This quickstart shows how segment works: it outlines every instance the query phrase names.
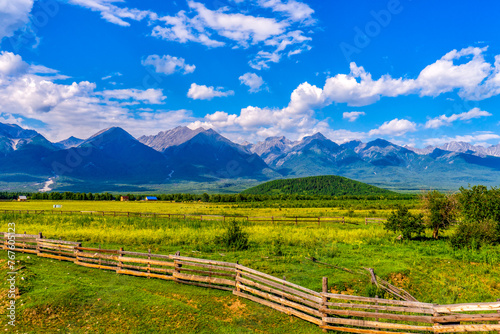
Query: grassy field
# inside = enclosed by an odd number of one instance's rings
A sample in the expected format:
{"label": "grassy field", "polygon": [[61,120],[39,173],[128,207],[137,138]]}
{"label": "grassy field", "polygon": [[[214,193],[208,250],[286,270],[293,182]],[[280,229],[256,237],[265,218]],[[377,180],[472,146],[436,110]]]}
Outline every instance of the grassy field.
{"label": "grassy field", "polygon": [[[7,223],[15,221],[18,232],[36,233],[43,232],[44,236],[82,242],[88,246],[100,245],[104,248],[147,251],[150,247],[153,253],[170,254],[180,250],[181,255],[208,258],[239,263],[318,291],[321,289],[321,277],[328,276],[332,291],[369,296],[373,295],[368,276],[339,270],[332,266],[354,269],[370,266],[381,277],[406,290],[422,302],[447,303],[494,301],[500,294],[500,247],[489,247],[476,251],[451,249],[446,240],[452,231],[447,231],[440,240],[431,240],[431,230],[417,240],[398,241],[395,234],[385,231],[380,224],[364,225],[364,215],[386,216],[391,210],[324,208],[277,208],[273,204],[260,208],[243,207],[239,204],[226,205],[197,203],[91,202],[58,202],[66,210],[109,210],[184,213],[274,215],[335,215],[339,213],[349,214],[350,223],[300,224],[243,223],[242,228],[249,236],[250,248],[243,251],[233,251],[222,246],[219,241],[227,226],[223,222],[114,217],[50,215],[0,214],[0,230],[6,230]],[[247,332],[268,333],[309,333],[320,332],[315,326],[264,308],[251,302],[239,300],[228,293],[184,286],[169,282],[122,276],[97,270],[84,268],[68,263],[23,256],[20,265],[26,267],[26,288],[20,291],[23,305],[20,311],[21,332],[36,332],[31,325],[43,323],[48,332],[89,333],[104,331],[110,332],[120,324],[131,327],[130,332],[141,333],[155,332],[155,328],[164,328],[163,332],[190,333],[198,332],[243,333]],[[35,201],[26,203],[0,202],[0,209],[51,209],[53,202]],[[310,261],[311,256],[333,266],[325,265]],[[6,260],[6,253],[1,252],[1,259]],[[6,271],[4,260],[2,270]]]}
{"label": "grassy field", "polygon": [[286,216],[290,217],[301,216],[317,217],[322,216],[344,216],[349,218],[380,217],[387,217],[397,203],[411,207],[416,212],[419,206],[417,200],[386,200],[382,201],[366,200],[306,201],[279,201],[257,202],[222,203],[184,202],[156,202],[134,201],[127,202],[113,201],[72,201],[62,200],[58,201],[42,200],[35,200],[27,202],[7,201],[0,201],[0,210],[53,210],[53,204],[63,205],[61,209],[54,209],[54,211],[62,210],[67,211],[111,211],[134,212],[146,212],[180,214],[230,215],[253,216]]}

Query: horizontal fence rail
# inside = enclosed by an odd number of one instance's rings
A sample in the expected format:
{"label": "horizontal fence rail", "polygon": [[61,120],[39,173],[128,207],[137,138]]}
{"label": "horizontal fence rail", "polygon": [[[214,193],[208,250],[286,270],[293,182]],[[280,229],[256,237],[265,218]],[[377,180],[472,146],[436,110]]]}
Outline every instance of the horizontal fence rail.
{"label": "horizontal fence rail", "polygon": [[317,325],[325,331],[331,330],[340,332],[381,334],[388,333],[423,333],[500,332],[500,300],[495,302],[441,305],[426,303],[328,293],[328,278],[323,278],[321,293],[314,291],[280,278],[275,277],[236,263],[194,258],[181,256],[179,252],[173,255],[152,254],[150,250],[143,252],[126,251],[122,248],[114,250],[86,247],[77,242],[43,238],[42,232],[38,235],[5,233],[1,232],[3,250],[35,254],[41,257],[70,262],[86,267],[114,271],[118,274],[169,280],[184,284],[229,291],[235,295],[299,318]]}

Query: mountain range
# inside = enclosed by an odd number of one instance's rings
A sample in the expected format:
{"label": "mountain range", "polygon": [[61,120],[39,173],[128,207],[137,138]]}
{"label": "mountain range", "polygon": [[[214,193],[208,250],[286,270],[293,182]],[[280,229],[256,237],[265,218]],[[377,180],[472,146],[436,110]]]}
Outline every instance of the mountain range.
{"label": "mountain range", "polygon": [[52,189],[60,191],[140,191],[151,190],[171,192],[179,189],[176,185],[187,184],[186,192],[198,183],[198,189],[209,188],[214,191],[230,187],[242,188],[246,185],[253,185],[273,179],[322,175],[339,175],[388,189],[403,191],[417,191],[423,189],[453,190],[469,184],[482,184],[494,187],[500,183],[500,145],[488,147],[476,146],[461,142],[453,142],[445,145],[418,149],[400,146],[380,138],[369,142],[353,141],[338,144],[318,133],[295,142],[283,137],[271,137],[261,142],[238,144],[231,141],[211,129],[179,127],[149,136],[143,136],[137,139],[121,128],[113,127],[99,132],[87,139],[70,138],[53,144],[36,131],[24,129],[16,125],[0,123],[0,190],[35,190],[43,187],[44,183],[50,181]]}

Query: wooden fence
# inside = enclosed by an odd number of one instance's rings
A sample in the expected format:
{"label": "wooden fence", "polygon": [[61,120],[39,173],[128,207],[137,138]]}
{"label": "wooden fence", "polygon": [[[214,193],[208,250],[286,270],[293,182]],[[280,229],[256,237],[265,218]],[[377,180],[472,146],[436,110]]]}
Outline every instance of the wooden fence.
{"label": "wooden fence", "polygon": [[427,303],[393,300],[329,293],[327,277],[322,279],[322,292],[317,292],[287,281],[235,263],[186,257],[179,254],[167,255],[126,251],[122,248],[117,250],[83,247],[81,243],[43,238],[42,234],[35,235],[3,233],[3,249],[13,251],[29,253],[42,257],[73,262],[78,265],[87,267],[114,271],[121,274],[169,280],[180,283],[230,291],[235,295],[255,302],[315,324],[325,331],[332,330],[341,332],[382,334],[407,333],[444,333],[500,331],[500,302],[442,305]]}
{"label": "wooden fence", "polygon": [[386,222],[387,220],[387,218],[382,218],[370,217],[366,217],[365,220],[365,225],[367,225],[369,223],[379,223]]}
{"label": "wooden fence", "polygon": [[102,216],[125,217],[159,218],[162,219],[184,219],[204,221],[208,220],[213,221],[226,221],[226,219],[233,219],[251,222],[292,223],[298,225],[298,223],[314,223],[319,225],[322,223],[345,223],[345,217],[307,217],[295,216],[291,217],[273,216],[241,216],[233,215],[229,216],[219,215],[187,214],[156,213],[148,212],[105,211],[82,211],[60,210],[0,210],[0,213],[6,214],[10,213],[17,214],[29,214],[38,215],[42,214],[63,215],[87,215]]}

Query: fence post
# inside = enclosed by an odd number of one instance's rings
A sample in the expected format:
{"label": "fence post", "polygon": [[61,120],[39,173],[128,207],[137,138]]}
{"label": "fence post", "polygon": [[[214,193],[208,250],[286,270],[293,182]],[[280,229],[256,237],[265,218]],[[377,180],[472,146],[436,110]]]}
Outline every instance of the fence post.
{"label": "fence post", "polygon": [[[148,267],[147,272],[149,274],[150,274],[150,271],[151,265],[148,261],[147,269]],[[151,249],[148,249],[148,254],[152,254],[151,253]],[[148,255],[148,260],[152,259],[151,258],[151,257],[152,256]],[[150,277],[148,274],[148,277],[146,278],[150,279]]]}
{"label": "fence post", "polygon": [[345,217],[342,217],[342,223],[345,224]]}
{"label": "fence post", "polygon": [[[323,291],[322,298],[322,304],[321,302],[322,308],[327,308],[327,304],[328,299],[325,294],[328,293],[328,279],[327,277],[323,277],[322,280],[322,293]],[[328,325],[327,324],[324,318],[326,318],[328,315],[326,313],[322,312],[323,314],[322,325],[324,326]],[[327,332],[327,329],[323,329],[323,332]]]}
{"label": "fence post", "polygon": [[74,263],[77,263],[78,261],[78,257],[79,249],[77,248],[82,247],[82,243],[79,243],[75,246],[74,251],[75,259]]}
{"label": "fence post", "polygon": [[368,218],[366,216],[365,219],[365,225],[367,225]]}
{"label": "fence post", "polygon": [[[283,282],[283,288],[287,287],[286,286],[285,282]],[[283,299],[285,299],[285,295],[284,294],[280,297]],[[283,280],[286,281],[286,277],[284,276],[283,275]],[[282,302],[281,304],[283,306],[284,306]],[[284,290],[283,291],[284,293]]]}
{"label": "fence post", "polygon": [[123,268],[123,264],[121,260],[121,258],[123,255],[124,248],[122,246],[119,250],[118,255],[118,265],[117,272],[121,271]]}
{"label": "fence post", "polygon": [[[59,253],[57,255],[60,257],[62,252],[61,244],[59,242],[58,247],[58,249]],[[63,238],[59,238],[59,241],[63,240],[61,239]],[[59,261],[61,261],[61,260],[59,257]]]}
{"label": "fence post", "polygon": [[[180,268],[183,266],[179,264],[178,263],[176,259],[174,259],[174,271],[173,275],[175,279],[176,273],[179,274],[180,272]],[[175,254],[175,256],[180,256],[180,251],[177,251]]]}
{"label": "fence post", "polygon": [[238,292],[242,291],[241,290],[239,286],[239,282],[241,277],[241,273],[239,269],[238,270],[239,261],[236,261],[237,266],[236,271],[237,269],[236,274],[236,279],[235,277],[236,283],[236,291]]}
{"label": "fence post", "polygon": [[40,232],[38,237],[36,248],[37,256],[39,256],[41,252],[41,247],[39,246],[39,242],[38,240],[44,239],[43,238],[42,232]]}
{"label": "fence post", "polygon": [[318,217],[318,227],[320,227],[320,217]]}
{"label": "fence post", "polygon": [[[500,302],[500,299],[497,299],[497,302]],[[500,310],[498,310],[497,313],[500,314]],[[497,332],[500,334],[500,330]],[[500,324],[500,320],[498,323]]]}
{"label": "fence post", "polygon": [[[99,251],[99,262],[98,262],[100,267],[101,265],[102,267],[102,260],[100,254],[101,256],[101,252]],[[101,250],[101,246],[100,243],[98,248],[99,248],[100,251]]]}
{"label": "fence post", "polygon": [[295,220],[295,224],[297,227],[298,223],[298,218],[296,215]]}

